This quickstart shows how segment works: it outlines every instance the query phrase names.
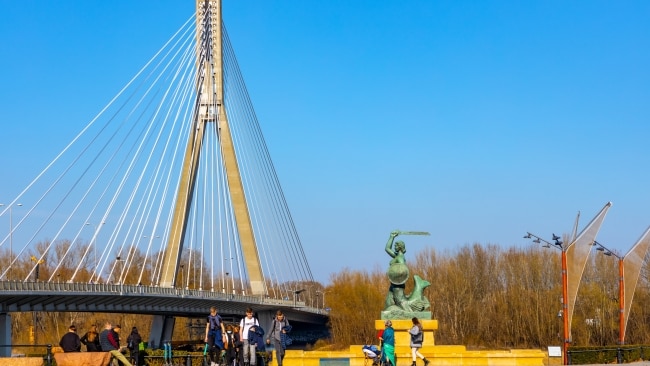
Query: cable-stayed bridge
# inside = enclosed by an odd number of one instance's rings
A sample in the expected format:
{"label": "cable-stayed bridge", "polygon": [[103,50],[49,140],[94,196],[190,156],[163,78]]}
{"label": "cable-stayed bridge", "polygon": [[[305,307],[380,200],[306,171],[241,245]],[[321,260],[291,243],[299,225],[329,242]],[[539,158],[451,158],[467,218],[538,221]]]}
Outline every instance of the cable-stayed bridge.
{"label": "cable-stayed bridge", "polygon": [[8,220],[8,233],[0,237],[0,312],[6,329],[8,311],[96,311],[156,314],[152,332],[153,341],[170,338],[175,315],[205,315],[210,305],[221,306],[221,314],[240,314],[251,304],[266,318],[277,307],[305,323],[322,325],[327,319],[319,310],[301,307],[295,296],[306,286],[313,286],[313,277],[277,177],[221,15],[221,0],[196,0],[196,11],[120,90],[43,169],[10,200],[0,205],[0,219]]}

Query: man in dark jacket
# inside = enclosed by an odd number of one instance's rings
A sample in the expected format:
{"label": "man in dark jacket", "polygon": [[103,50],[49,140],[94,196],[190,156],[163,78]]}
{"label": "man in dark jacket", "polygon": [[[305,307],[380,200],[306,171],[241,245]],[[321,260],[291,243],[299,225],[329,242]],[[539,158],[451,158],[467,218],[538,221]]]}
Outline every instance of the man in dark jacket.
{"label": "man in dark jacket", "polygon": [[77,334],[75,325],[71,325],[68,331],[61,339],[59,343],[64,352],[81,352],[81,343],[80,338]]}

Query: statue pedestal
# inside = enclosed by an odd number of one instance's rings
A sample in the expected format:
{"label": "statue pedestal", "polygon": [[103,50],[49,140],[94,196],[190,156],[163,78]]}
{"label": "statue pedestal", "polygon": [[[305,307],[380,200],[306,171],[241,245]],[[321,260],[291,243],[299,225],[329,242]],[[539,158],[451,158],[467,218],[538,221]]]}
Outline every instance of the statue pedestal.
{"label": "statue pedestal", "polygon": [[422,311],[418,312],[410,311],[409,312],[397,310],[383,310],[380,314],[380,319],[385,320],[406,319],[410,321],[413,317],[417,317],[421,322],[426,319],[431,319],[433,314],[429,311]]}
{"label": "statue pedestal", "polygon": [[[391,320],[395,335],[395,347],[396,353],[405,351],[410,352],[410,335],[409,331],[413,325],[412,321],[404,319],[405,320]],[[430,346],[435,346],[435,338],[434,333],[438,328],[438,320],[428,320],[420,319],[420,322],[423,328],[424,338],[423,345]],[[375,329],[379,331],[385,329],[384,320],[375,320]]]}

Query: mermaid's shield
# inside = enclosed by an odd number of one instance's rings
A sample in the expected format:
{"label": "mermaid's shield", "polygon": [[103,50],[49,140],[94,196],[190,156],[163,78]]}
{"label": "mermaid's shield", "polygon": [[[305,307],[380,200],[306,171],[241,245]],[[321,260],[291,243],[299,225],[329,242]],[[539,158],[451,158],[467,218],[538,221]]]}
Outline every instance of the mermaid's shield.
{"label": "mermaid's shield", "polygon": [[409,270],[405,263],[395,263],[390,265],[387,273],[389,279],[391,283],[395,285],[399,285],[403,284],[408,280],[409,276]]}

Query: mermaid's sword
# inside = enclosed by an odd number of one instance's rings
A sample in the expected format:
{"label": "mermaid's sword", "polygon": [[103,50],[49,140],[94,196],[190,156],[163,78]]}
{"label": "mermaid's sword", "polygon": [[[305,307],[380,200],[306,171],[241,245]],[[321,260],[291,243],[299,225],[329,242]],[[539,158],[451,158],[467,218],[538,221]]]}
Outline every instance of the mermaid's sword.
{"label": "mermaid's sword", "polygon": [[401,231],[400,230],[399,235],[430,235],[430,233],[429,232],[417,231]]}

